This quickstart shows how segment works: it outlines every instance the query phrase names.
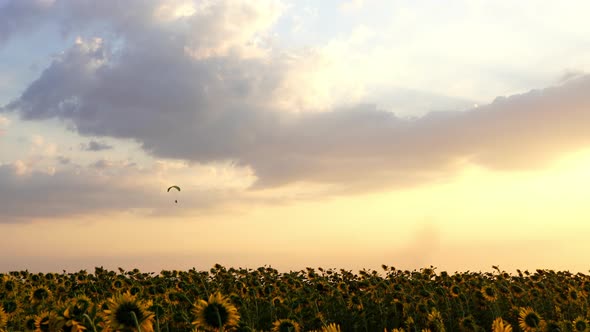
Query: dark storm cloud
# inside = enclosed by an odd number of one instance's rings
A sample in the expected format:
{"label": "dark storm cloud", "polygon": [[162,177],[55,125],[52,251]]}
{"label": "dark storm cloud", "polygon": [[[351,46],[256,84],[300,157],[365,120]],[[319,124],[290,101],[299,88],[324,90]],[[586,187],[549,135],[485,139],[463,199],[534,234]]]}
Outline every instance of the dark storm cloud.
{"label": "dark storm cloud", "polygon": [[[82,135],[135,139],[152,155],[202,162],[229,160],[252,167],[258,178],[257,187],[271,187],[298,181],[344,184],[352,190],[365,188],[407,186],[434,181],[449,176],[468,162],[494,169],[523,169],[541,167],[564,153],[590,146],[590,76],[581,76],[566,80],[562,85],[498,99],[491,104],[462,112],[433,112],[419,118],[405,119],[371,105],[349,106],[327,112],[280,113],[274,107],[283,97],[278,87],[285,82],[292,63],[289,57],[277,50],[264,58],[246,57],[231,48],[219,54],[209,51],[219,45],[214,42],[229,39],[237,32],[220,23],[229,7],[208,11],[209,16],[191,17],[171,25],[155,22],[147,12],[154,6],[139,5],[140,10],[125,22],[119,11],[91,11],[81,2],[71,5],[73,11],[80,14],[69,21],[81,24],[78,18],[87,16],[102,20],[124,39],[123,43],[100,39],[80,41],[51,64],[6,110],[18,112],[22,118],[30,120],[57,118],[68,122]],[[240,18],[245,24],[256,21],[256,11],[246,11]],[[194,57],[204,52],[210,56]]]}

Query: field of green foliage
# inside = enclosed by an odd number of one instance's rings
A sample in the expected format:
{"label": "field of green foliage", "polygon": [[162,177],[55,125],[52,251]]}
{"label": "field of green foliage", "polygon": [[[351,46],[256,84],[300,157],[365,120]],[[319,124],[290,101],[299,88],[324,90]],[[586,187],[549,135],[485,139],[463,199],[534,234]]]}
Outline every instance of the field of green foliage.
{"label": "field of green foliage", "polygon": [[159,274],[97,268],[93,272],[82,271],[74,273],[30,273],[26,271],[16,271],[0,274],[0,331],[257,331],[362,331],[366,332],[415,331],[589,331],[590,275],[549,270],[525,271],[514,275],[495,268],[494,273],[456,272],[452,274],[431,267],[415,271],[405,271],[386,266],[380,271],[352,271],[316,268],[283,273],[267,266],[256,269],[230,268],[217,265],[207,271],[163,271]]}

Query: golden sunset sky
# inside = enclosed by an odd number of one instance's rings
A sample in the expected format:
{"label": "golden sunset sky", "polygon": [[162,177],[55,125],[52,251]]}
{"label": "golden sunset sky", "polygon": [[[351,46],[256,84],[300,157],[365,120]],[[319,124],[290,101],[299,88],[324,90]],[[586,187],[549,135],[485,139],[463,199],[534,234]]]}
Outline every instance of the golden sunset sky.
{"label": "golden sunset sky", "polygon": [[[154,271],[165,269],[209,269],[214,263],[236,267],[271,266],[284,271],[315,267],[376,270],[383,264],[411,270],[434,265],[438,271],[489,271],[494,264],[507,271],[543,268],[584,272],[590,270],[590,107],[590,26],[587,22],[589,1],[428,1],[130,0],[126,1],[0,0],[0,252],[0,271],[76,271],[97,266]],[[171,184],[181,186],[181,192],[165,191]]]}

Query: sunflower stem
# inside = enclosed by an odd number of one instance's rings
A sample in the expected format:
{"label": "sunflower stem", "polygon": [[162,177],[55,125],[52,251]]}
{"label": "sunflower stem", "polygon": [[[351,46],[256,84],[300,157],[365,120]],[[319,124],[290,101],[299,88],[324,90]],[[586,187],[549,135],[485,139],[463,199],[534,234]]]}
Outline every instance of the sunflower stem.
{"label": "sunflower stem", "polygon": [[137,332],[141,332],[141,329],[139,323],[137,319],[137,317],[134,311],[130,311],[131,314],[134,320],[137,330]]}
{"label": "sunflower stem", "polygon": [[92,328],[92,330],[93,332],[97,332],[95,325],[93,321],[88,315],[89,314],[84,313],[83,315],[89,322]]}
{"label": "sunflower stem", "polygon": [[215,308],[215,312],[217,316],[220,330],[218,331],[223,332],[224,332],[222,321],[219,311],[218,307],[217,306],[213,307]]}
{"label": "sunflower stem", "polygon": [[178,296],[184,298],[188,303],[195,304],[183,293],[178,293]]}

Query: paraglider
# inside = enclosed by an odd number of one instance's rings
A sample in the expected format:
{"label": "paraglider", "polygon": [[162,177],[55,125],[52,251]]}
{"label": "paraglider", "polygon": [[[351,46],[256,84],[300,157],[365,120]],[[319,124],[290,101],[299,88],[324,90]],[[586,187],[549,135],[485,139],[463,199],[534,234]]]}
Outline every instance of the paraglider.
{"label": "paraglider", "polygon": [[181,191],[180,187],[179,187],[175,185],[171,186],[167,189],[167,193],[168,192],[173,188],[178,189],[176,190]]}
{"label": "paraglider", "polygon": [[[169,191],[174,188],[175,189],[179,191],[181,191],[180,187],[175,185],[171,186],[167,189],[167,192],[171,192]],[[177,203],[177,200],[175,200],[175,203]]]}

